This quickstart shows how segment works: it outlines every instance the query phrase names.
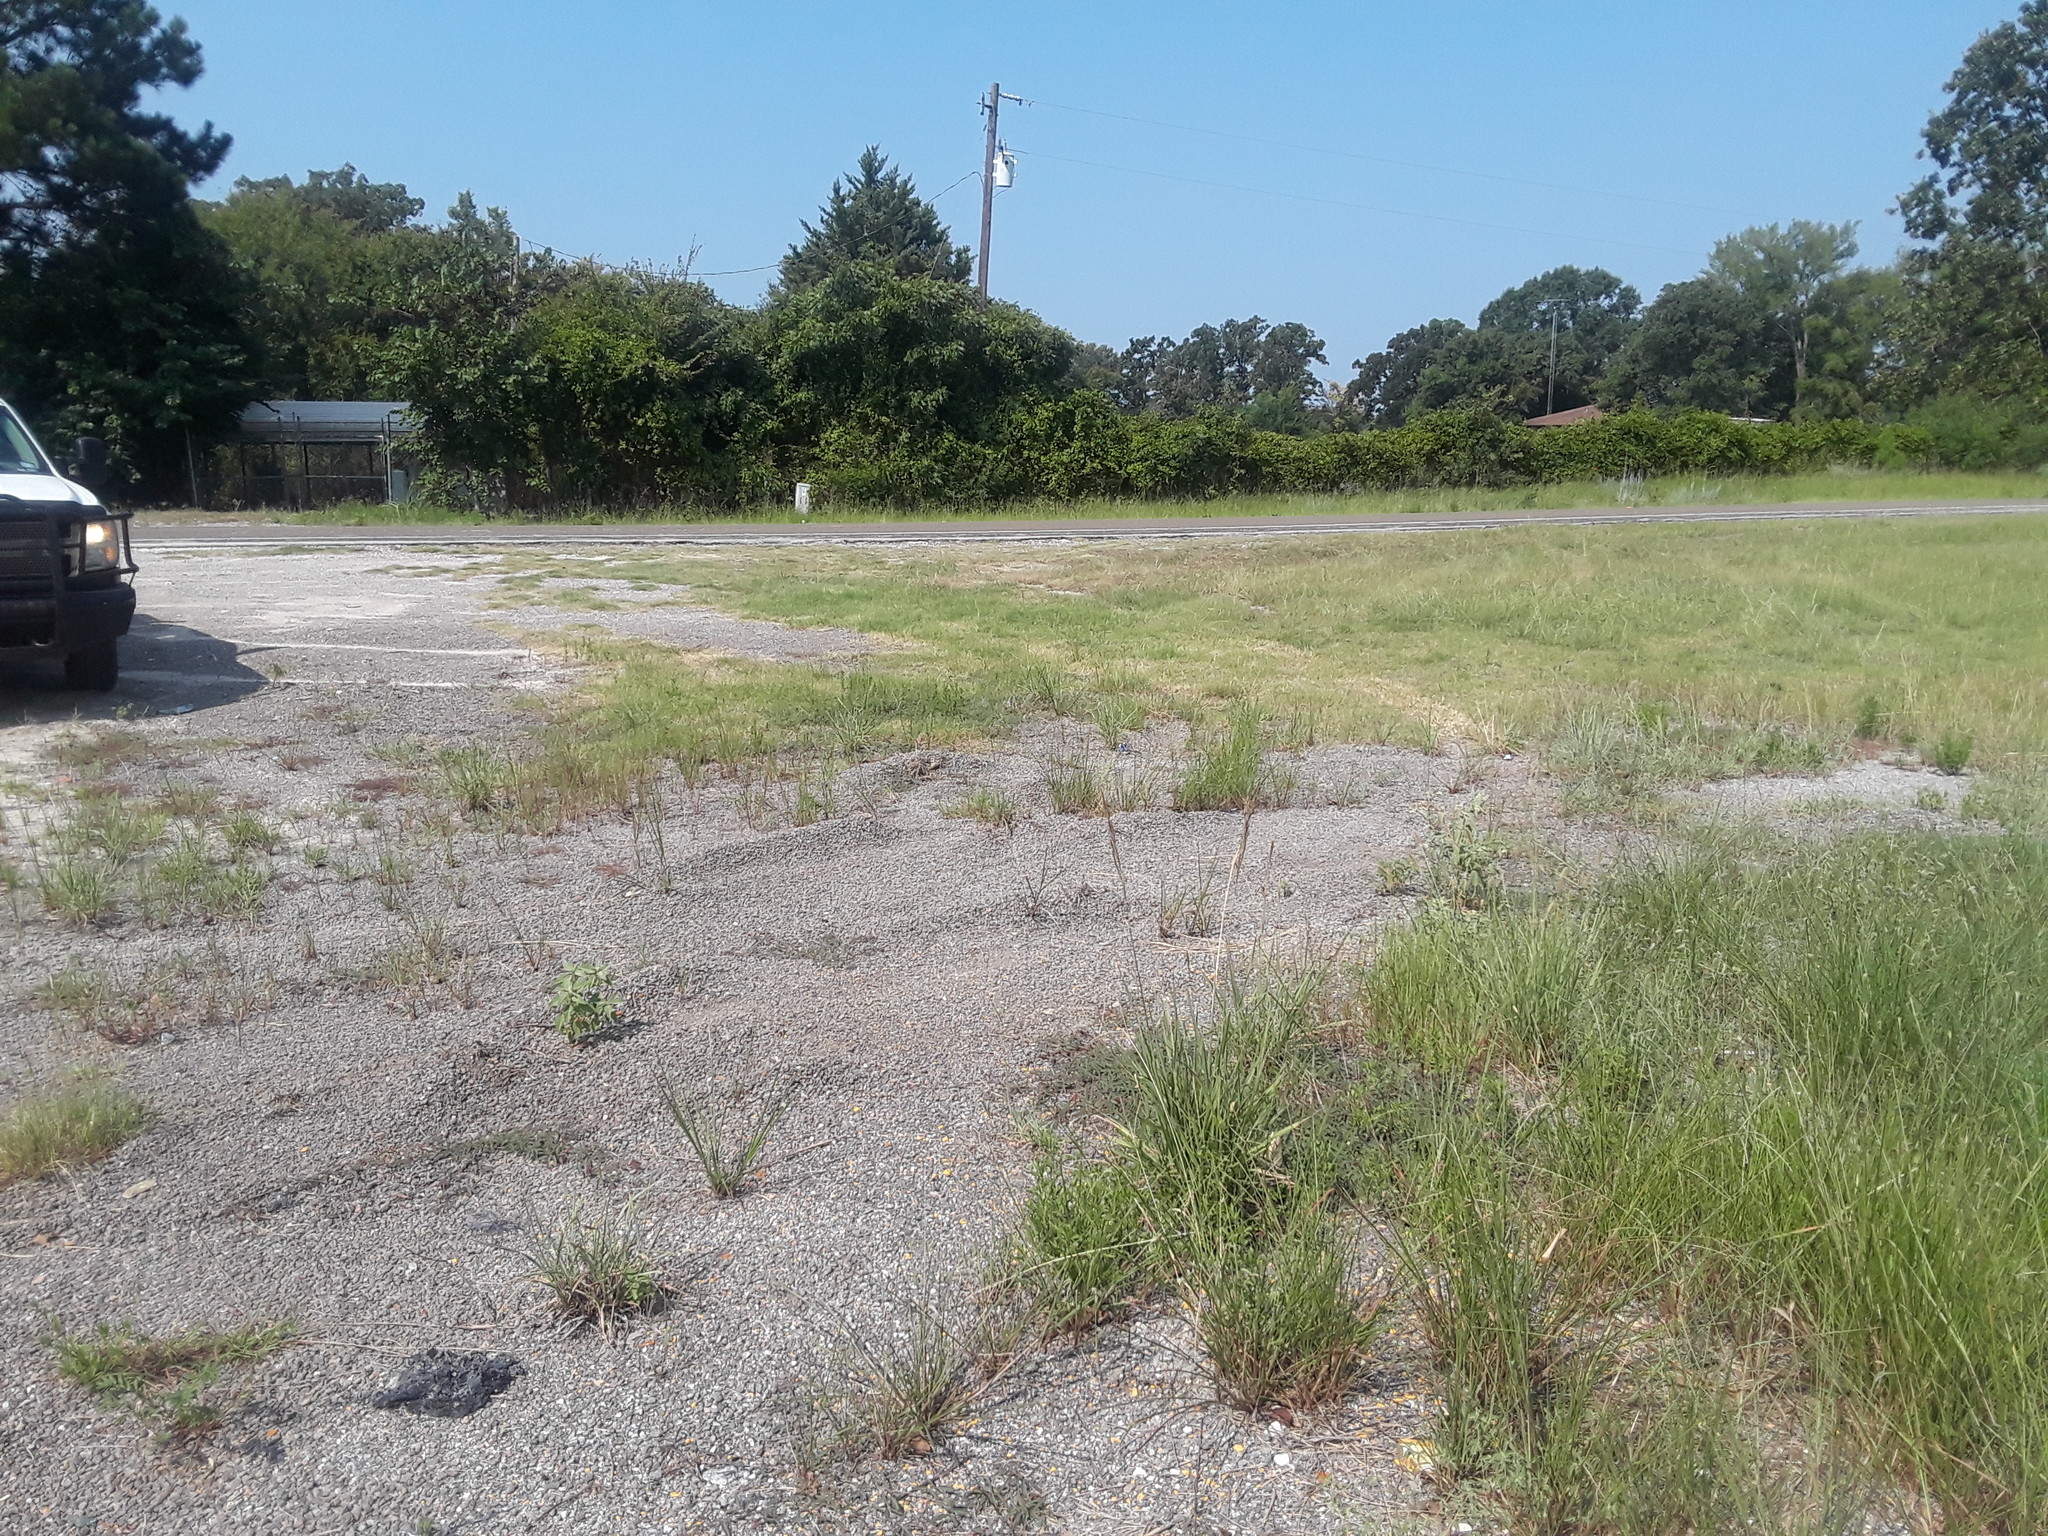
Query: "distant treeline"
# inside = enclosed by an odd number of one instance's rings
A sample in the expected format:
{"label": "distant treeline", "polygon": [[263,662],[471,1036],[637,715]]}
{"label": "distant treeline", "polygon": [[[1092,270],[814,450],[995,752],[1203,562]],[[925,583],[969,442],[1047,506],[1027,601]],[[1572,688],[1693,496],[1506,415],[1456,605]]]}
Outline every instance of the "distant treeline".
{"label": "distant treeline", "polygon": [[[1699,275],[1647,302],[1612,272],[1563,266],[1502,293],[1471,324],[1440,318],[1399,334],[1333,388],[1324,345],[1305,324],[1249,318],[1113,348],[1082,342],[1027,311],[973,292],[968,258],[905,174],[870,148],[790,249],[761,305],[730,306],[690,274],[569,259],[520,241],[505,213],[463,199],[436,223],[404,186],[373,182],[352,168],[236,184],[221,201],[195,202],[188,189],[220,166],[228,140],[143,110],[144,91],[197,78],[200,54],[180,25],[123,0],[31,0],[0,35],[0,388],[57,439],[88,429],[112,439],[137,499],[180,494],[189,452],[252,398],[402,398],[415,404],[428,497],[507,509],[763,502],[805,479],[845,501],[902,503],[1484,484],[1686,471],[1766,471],[1844,462],[1912,467],[2033,467],[2048,459],[2048,150],[2048,0],[2033,0],[1969,50],[1925,136],[1934,172],[1900,198],[1913,244],[1891,268],[1858,267],[1854,227],[1801,221],[1731,234]],[[1592,403],[1613,413],[1591,424],[1532,432],[1523,418]]]}

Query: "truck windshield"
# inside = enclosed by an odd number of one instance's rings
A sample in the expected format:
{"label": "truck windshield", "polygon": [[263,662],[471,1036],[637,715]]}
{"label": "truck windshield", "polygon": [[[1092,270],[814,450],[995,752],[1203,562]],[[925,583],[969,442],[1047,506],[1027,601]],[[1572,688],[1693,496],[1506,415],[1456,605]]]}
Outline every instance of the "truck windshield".
{"label": "truck windshield", "polygon": [[0,474],[20,474],[40,475],[47,472],[29,437],[19,423],[5,407],[0,407]]}

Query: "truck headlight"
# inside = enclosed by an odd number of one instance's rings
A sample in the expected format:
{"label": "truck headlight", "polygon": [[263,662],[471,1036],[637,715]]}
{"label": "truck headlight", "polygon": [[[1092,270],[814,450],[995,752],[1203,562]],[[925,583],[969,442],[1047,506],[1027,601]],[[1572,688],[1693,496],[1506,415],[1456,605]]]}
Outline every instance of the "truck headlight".
{"label": "truck headlight", "polygon": [[119,525],[114,520],[84,522],[81,526],[76,552],[76,568],[79,573],[103,570],[120,566],[122,559]]}

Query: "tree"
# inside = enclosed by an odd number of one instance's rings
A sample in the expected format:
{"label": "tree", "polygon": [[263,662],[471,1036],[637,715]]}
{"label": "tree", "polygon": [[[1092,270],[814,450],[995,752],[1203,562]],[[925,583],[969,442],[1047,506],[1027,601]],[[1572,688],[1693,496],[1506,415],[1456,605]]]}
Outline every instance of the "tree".
{"label": "tree", "polygon": [[804,241],[791,247],[780,266],[781,288],[792,291],[816,285],[846,263],[887,263],[898,275],[966,282],[970,272],[971,252],[954,244],[932,205],[918,196],[912,179],[886,159],[876,145],[866,147],[853,174],[844,181],[835,179],[817,224],[803,223]]}
{"label": "tree", "polygon": [[222,423],[254,390],[237,311],[238,279],[220,242],[199,224],[188,187],[218,168],[230,142],[209,124],[194,134],[142,106],[144,92],[191,84],[201,72],[201,54],[183,26],[132,0],[20,0],[0,11],[0,385],[52,433],[92,429],[111,439],[118,461],[147,494],[174,494],[184,487],[186,432]]}
{"label": "tree", "polygon": [[1369,425],[1385,429],[1404,425],[1422,375],[1457,338],[1469,334],[1469,327],[1457,319],[1434,319],[1391,338],[1384,349],[1352,364],[1358,373],[1345,390],[1346,403],[1361,413]]}
{"label": "tree", "polygon": [[395,309],[415,270],[433,266],[438,232],[414,222],[424,204],[400,184],[374,184],[347,165],[334,172],[311,171],[300,185],[285,177],[237,180],[227,200],[201,206],[206,225],[224,241],[245,277],[243,319],[259,354],[266,393],[273,398],[360,398],[370,392],[386,343],[400,318]]}
{"label": "tree", "polygon": [[1119,358],[1112,394],[1124,410],[1181,419],[1206,411],[1244,412],[1268,429],[1302,433],[1319,428],[1324,389],[1311,365],[1328,362],[1323,344],[1306,325],[1295,322],[1270,323],[1257,316],[1198,327],[1182,340],[1165,337],[1134,338]]}
{"label": "tree", "polygon": [[1780,346],[1769,307],[1759,298],[1716,279],[1703,276],[1666,286],[1645,312],[1603,385],[1601,397],[1605,404],[1680,410],[1704,410],[1745,417],[1784,416],[1794,406],[1795,386],[1789,354]]}
{"label": "tree", "polygon": [[1797,219],[1787,226],[1769,225],[1751,227],[1718,241],[1710,257],[1706,273],[1765,307],[1790,352],[1796,388],[1807,376],[1810,322],[1828,285],[1841,275],[1858,252],[1854,221],[1837,225]]}
{"label": "tree", "polygon": [[[1627,340],[1641,302],[1636,290],[1605,270],[1563,266],[1503,292],[1482,310],[1476,329],[1450,319],[1435,320],[1391,339],[1386,349],[1361,362],[1345,397],[1374,426],[1399,426],[1420,413],[1449,408],[1475,409],[1519,417],[1591,403],[1609,364]],[[1552,367],[1553,323],[1556,337],[1556,366]]]}
{"label": "tree", "polygon": [[1904,257],[1907,290],[1897,333],[1901,395],[1922,400],[1945,392],[2028,399],[2048,406],[2048,0],[2026,0],[2017,17],[1979,36],[1947,83],[1948,104],[1932,116],[1924,132],[1925,155],[1936,168],[1902,195],[1898,204],[1909,236],[1922,244]]}

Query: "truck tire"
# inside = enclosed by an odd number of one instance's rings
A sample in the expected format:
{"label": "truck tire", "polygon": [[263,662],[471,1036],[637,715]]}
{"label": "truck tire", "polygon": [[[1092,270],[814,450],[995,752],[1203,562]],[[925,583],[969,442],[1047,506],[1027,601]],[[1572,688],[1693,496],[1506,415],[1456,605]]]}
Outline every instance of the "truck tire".
{"label": "truck tire", "polygon": [[69,653],[64,657],[65,685],[72,690],[103,692],[113,689],[118,681],[119,670],[117,645],[114,641],[107,641],[87,648]]}

